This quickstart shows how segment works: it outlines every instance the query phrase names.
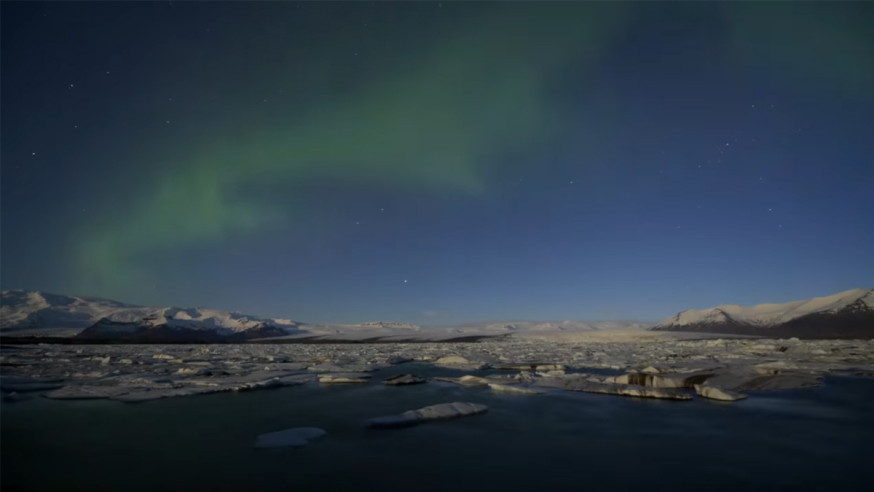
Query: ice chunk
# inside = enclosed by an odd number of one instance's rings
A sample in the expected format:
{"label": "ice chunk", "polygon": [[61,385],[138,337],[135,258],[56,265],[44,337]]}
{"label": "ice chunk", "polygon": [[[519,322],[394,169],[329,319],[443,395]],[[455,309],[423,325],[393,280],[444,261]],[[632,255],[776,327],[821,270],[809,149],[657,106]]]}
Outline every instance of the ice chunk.
{"label": "ice chunk", "polygon": [[489,409],[486,405],[464,402],[454,402],[429,406],[414,410],[410,410],[398,415],[387,416],[370,419],[368,423],[371,428],[391,428],[412,426],[424,422],[432,420],[439,420],[456,418],[484,413]]}
{"label": "ice chunk", "polygon": [[747,395],[723,389],[713,386],[699,384],[695,384],[694,388],[697,394],[705,398],[723,401],[735,401],[747,398]]}
{"label": "ice chunk", "polygon": [[493,392],[509,394],[522,395],[528,395],[541,394],[544,392],[538,390],[532,389],[525,387],[514,385],[510,385],[493,383],[489,383],[488,387],[489,386]]}
{"label": "ice chunk", "polygon": [[424,378],[417,376],[409,374],[400,374],[388,378],[383,381],[386,385],[398,386],[403,385],[421,384],[427,382]]}

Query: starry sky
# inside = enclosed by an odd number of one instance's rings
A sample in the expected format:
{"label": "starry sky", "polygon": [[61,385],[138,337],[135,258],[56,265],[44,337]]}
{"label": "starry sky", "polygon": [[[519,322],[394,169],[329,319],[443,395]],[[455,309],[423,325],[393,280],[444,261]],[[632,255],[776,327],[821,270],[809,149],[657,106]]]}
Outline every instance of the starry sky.
{"label": "starry sky", "polygon": [[328,3],[97,2],[1,3],[2,13],[2,223],[2,287],[96,296],[146,305],[206,306],[308,321],[348,322],[381,319],[433,324],[502,319],[616,319],[657,321],[683,309],[729,303],[783,302],[873,285],[874,262],[874,3],[755,2],[735,3],[332,2]]}

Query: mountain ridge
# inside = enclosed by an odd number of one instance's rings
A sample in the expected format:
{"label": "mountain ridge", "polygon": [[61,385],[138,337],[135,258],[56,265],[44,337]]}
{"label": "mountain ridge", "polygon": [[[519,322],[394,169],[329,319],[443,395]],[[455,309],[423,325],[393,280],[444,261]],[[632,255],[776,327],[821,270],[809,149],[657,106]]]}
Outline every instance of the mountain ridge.
{"label": "mountain ridge", "polygon": [[100,298],[58,295],[39,291],[9,290],[3,292],[0,307],[0,333],[8,337],[48,336],[53,337],[61,335],[85,342],[120,341],[127,343],[177,343],[245,341],[259,339],[282,342],[307,339],[345,341],[379,340],[384,341],[443,341],[484,337],[496,337],[525,333],[609,330],[646,327],[651,324],[619,321],[517,321],[472,323],[424,328],[410,323],[391,321],[373,321],[345,324],[320,324],[248,315],[242,313],[205,308],[152,307],[133,305]]}
{"label": "mountain ridge", "polygon": [[653,326],[636,322],[608,321],[499,321],[461,324],[423,329],[418,325],[402,322],[380,321],[346,324],[313,324],[284,319],[263,317],[209,308],[152,307],[135,305],[102,298],[53,294],[41,291],[3,290],[0,305],[0,333],[7,336],[66,336],[85,341],[117,340],[148,343],[182,343],[266,339],[280,341],[306,338],[343,341],[380,340],[386,341],[419,340],[446,340],[476,336],[511,336],[528,333],[549,333],[628,329],[643,329],[779,337],[820,338],[874,338],[874,289],[853,289],[832,295],[778,304],[761,304],[750,306],[723,304],[712,308],[685,310]]}
{"label": "mountain ridge", "polygon": [[849,338],[874,336],[874,289],[859,288],[824,296],[778,304],[771,303],[746,306],[724,304],[712,308],[684,310],[652,327],[653,331],[683,331],[767,336],[793,336],[801,338]]}
{"label": "mountain ridge", "polygon": [[203,308],[152,307],[129,304],[103,298],[59,295],[40,291],[16,290],[2,291],[2,302],[0,306],[0,332],[7,334],[28,334],[35,330],[66,330],[78,338],[91,339],[114,337],[149,340],[155,338],[184,339],[188,338],[203,339],[236,338],[245,339],[257,337],[290,335],[298,332],[299,323],[291,320],[266,318],[234,312]]}

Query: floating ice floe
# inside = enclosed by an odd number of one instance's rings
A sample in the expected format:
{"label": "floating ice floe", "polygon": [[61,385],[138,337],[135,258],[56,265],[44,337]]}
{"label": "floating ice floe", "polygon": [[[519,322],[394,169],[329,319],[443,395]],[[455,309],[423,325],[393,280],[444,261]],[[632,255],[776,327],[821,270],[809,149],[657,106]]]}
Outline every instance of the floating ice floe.
{"label": "floating ice floe", "polygon": [[407,374],[400,374],[388,378],[383,381],[384,384],[394,386],[408,385],[421,384],[427,381],[423,378],[415,375]]}
{"label": "floating ice floe", "polygon": [[438,377],[434,380],[457,384],[470,387],[485,387],[489,385],[490,381],[486,378],[470,375],[466,375],[458,378],[448,377]]}
{"label": "floating ice floe", "polygon": [[667,389],[679,389],[684,388],[689,389],[693,388],[695,384],[700,384],[715,374],[706,371],[683,374],[671,374],[665,373],[659,374],[645,373],[641,372],[637,373],[630,373],[618,376],[607,378],[605,382],[611,383],[642,386]]}
{"label": "floating ice floe", "polygon": [[376,428],[393,428],[413,426],[428,421],[450,419],[479,414],[485,412],[489,409],[486,405],[464,402],[454,402],[429,406],[414,410],[410,410],[397,415],[379,417],[368,420],[369,427]]}
{"label": "floating ice floe", "polygon": [[582,375],[574,375],[570,377],[559,377],[541,378],[536,385],[571,391],[650,398],[678,400],[691,400],[692,396],[685,392],[672,389],[664,389],[627,384],[603,383],[595,381]]}
{"label": "floating ice floe", "polygon": [[735,401],[747,398],[747,395],[704,384],[695,384],[694,388],[697,394],[705,398],[723,401]]}
{"label": "floating ice floe", "polygon": [[488,386],[494,392],[499,393],[519,395],[535,395],[545,393],[542,391],[522,386],[493,383],[489,383]]}
{"label": "floating ice floe", "polygon": [[370,377],[368,374],[330,374],[326,375],[321,375],[318,380],[321,384],[360,384],[367,383]]}
{"label": "floating ice floe", "polygon": [[454,355],[441,357],[434,361],[434,364],[438,366],[469,370],[481,370],[489,367],[489,364],[483,361],[470,360],[470,359],[460,356]]}

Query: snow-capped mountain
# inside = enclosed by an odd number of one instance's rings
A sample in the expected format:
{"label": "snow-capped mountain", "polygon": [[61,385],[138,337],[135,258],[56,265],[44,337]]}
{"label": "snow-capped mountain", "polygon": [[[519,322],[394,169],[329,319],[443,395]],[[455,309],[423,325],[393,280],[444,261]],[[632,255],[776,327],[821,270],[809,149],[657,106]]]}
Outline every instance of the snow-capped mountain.
{"label": "snow-capped mountain", "polygon": [[[278,341],[305,338],[322,341],[335,340],[404,340],[431,341],[467,338],[646,328],[644,323],[613,321],[527,321],[489,322],[422,328],[413,324],[381,321],[353,324],[309,324],[207,308],[144,307],[98,298],[57,295],[37,291],[12,290],[3,292],[0,307],[0,333],[7,336],[74,336],[80,340],[150,342],[192,342],[237,341],[272,338]],[[684,311],[652,327],[652,330],[726,333],[780,337],[829,338],[874,338],[874,289],[855,289],[829,296],[781,304],[763,304],[751,307],[724,305],[709,309]]]}
{"label": "snow-capped mountain", "polygon": [[12,290],[3,292],[0,304],[0,332],[9,335],[28,335],[32,334],[71,335],[85,339],[124,339],[145,341],[162,340],[167,341],[241,339],[282,336],[298,333],[298,323],[290,320],[264,318],[233,312],[202,308],[184,309],[173,307],[143,307],[97,298],[58,295],[35,291]]}
{"label": "snow-capped mountain", "polygon": [[48,330],[68,330],[79,331],[90,326],[100,319],[115,313],[127,312],[131,316],[147,316],[151,309],[99,298],[69,296],[52,294],[38,291],[14,290],[3,291],[0,300],[0,331],[6,333],[23,330],[31,331]]}
{"label": "snow-capped mountain", "polygon": [[820,338],[869,337],[874,336],[874,289],[854,289],[832,295],[780,304],[762,304],[750,307],[735,305],[723,305],[708,309],[683,311],[653,327],[652,330],[709,332],[760,335],[768,336]]}
{"label": "snow-capped mountain", "polygon": [[298,323],[288,320],[268,319],[231,312],[203,308],[183,309],[172,307],[154,308],[152,312],[142,317],[139,312],[121,311],[102,318],[78,334],[77,338],[90,338],[133,339],[141,341],[183,341],[240,340],[258,338],[283,336],[298,333]]}
{"label": "snow-capped mountain", "polygon": [[174,307],[145,307],[98,298],[58,295],[37,291],[3,290],[0,305],[0,334],[9,337],[71,337],[84,341],[123,341],[148,343],[234,341],[269,338],[276,342],[287,342],[295,340],[326,341],[438,341],[522,335],[532,333],[543,334],[600,330],[643,329],[650,325],[636,322],[614,321],[498,321],[442,326],[423,327],[405,322],[380,321],[346,324],[314,324],[254,316],[233,312],[203,308],[185,309]]}

